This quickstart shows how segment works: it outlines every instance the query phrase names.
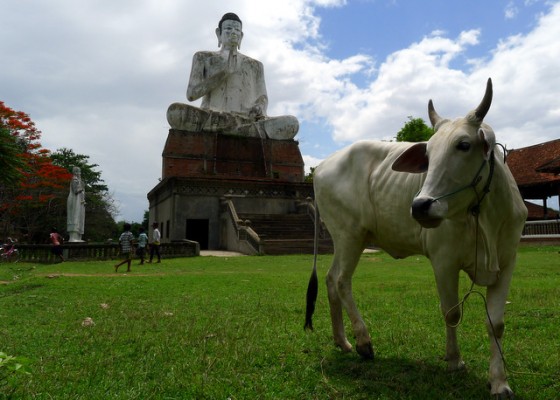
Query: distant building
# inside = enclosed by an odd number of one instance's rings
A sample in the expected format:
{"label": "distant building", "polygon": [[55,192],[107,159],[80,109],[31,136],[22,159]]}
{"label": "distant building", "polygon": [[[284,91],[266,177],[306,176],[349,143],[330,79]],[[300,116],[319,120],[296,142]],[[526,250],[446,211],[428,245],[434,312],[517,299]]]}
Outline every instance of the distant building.
{"label": "distant building", "polygon": [[[547,205],[548,198],[556,196],[560,199],[560,139],[509,151],[507,158],[507,162],[524,200],[540,200],[544,203],[542,207],[529,204],[529,214],[528,219],[554,219],[559,217],[557,210],[550,209]],[[539,210],[543,213],[539,215]]]}

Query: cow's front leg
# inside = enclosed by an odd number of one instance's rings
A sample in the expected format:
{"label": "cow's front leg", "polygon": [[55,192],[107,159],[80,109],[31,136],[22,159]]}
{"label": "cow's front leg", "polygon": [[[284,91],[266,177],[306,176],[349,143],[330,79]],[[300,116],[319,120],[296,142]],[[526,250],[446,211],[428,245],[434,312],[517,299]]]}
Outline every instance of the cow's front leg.
{"label": "cow's front leg", "polygon": [[[454,309],[451,313],[444,312],[446,325],[446,354],[445,359],[448,364],[448,371],[457,371],[465,369],[465,364],[461,357],[457,339],[456,327],[461,315],[460,308],[456,314]],[[442,312],[444,309],[442,306]]]}
{"label": "cow's front leg", "polygon": [[352,277],[362,252],[363,248],[360,240],[348,241],[342,249],[335,247],[335,255],[334,262],[339,265],[338,276],[333,278],[336,285],[338,296],[350,319],[356,340],[356,351],[363,357],[367,359],[373,359],[374,353],[369,333],[365,324],[358,310],[352,295]]}
{"label": "cow's front leg", "polygon": [[486,322],[490,344],[489,382],[491,393],[501,399],[510,399],[515,396],[508,384],[505,370],[502,346],[502,340],[505,329],[504,318],[505,306],[513,268],[505,268],[502,272],[498,281],[495,285],[488,287],[487,292],[487,297],[488,317]]}
{"label": "cow's front leg", "polygon": [[455,371],[464,369],[465,365],[461,357],[457,337],[456,329],[461,317],[461,310],[458,299],[458,284],[459,270],[441,269],[440,271],[434,264],[434,269],[437,287],[440,299],[441,310],[446,324],[446,354],[445,359],[448,364],[448,371]]}

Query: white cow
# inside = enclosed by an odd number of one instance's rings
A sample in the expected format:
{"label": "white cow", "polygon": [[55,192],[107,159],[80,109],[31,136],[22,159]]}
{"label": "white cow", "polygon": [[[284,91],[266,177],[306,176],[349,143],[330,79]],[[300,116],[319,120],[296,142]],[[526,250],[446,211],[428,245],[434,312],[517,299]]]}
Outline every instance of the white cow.
{"label": "white cow", "polygon": [[[428,107],[430,120],[436,132],[429,141],[415,144],[371,141],[360,141],[330,156],[315,169],[314,188],[318,210],[334,241],[334,258],[327,276],[328,296],[335,344],[348,353],[352,348],[344,333],[342,307],[347,311],[355,335],[357,352],[365,358],[373,358],[371,338],[352,297],[352,277],[365,245],[375,244],[397,259],[423,253],[432,263],[447,331],[446,357],[449,371],[464,368],[457,342],[456,329],[461,313],[458,295],[459,271],[464,270],[476,284],[487,287],[488,320],[487,327],[491,350],[489,373],[491,393],[501,398],[514,397],[508,384],[501,352],[501,342],[504,331],[504,309],[516,258],[516,251],[527,213],[515,182],[500,151],[496,149],[495,135],[490,127],[482,122],[491,104],[492,84],[489,78],[484,98],[479,106],[465,117],[454,120],[443,119],[435,112],[431,100]],[[317,294],[315,264],[308,291],[306,328],[312,328],[311,319]]]}

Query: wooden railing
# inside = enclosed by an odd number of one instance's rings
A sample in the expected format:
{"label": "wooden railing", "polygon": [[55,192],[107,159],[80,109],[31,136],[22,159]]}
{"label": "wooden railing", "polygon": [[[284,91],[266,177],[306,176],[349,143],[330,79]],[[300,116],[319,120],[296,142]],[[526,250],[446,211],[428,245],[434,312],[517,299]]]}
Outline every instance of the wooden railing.
{"label": "wooden railing", "polygon": [[[118,244],[114,243],[67,243],[62,246],[65,260],[76,261],[109,260],[115,259],[119,257],[120,248]],[[19,260],[23,262],[31,262],[46,263],[58,261],[58,257],[54,256],[51,251],[52,246],[45,244],[15,244],[19,254]],[[199,243],[186,240],[182,241],[169,243],[162,243],[160,246],[160,252],[163,258],[192,257],[200,254]]]}

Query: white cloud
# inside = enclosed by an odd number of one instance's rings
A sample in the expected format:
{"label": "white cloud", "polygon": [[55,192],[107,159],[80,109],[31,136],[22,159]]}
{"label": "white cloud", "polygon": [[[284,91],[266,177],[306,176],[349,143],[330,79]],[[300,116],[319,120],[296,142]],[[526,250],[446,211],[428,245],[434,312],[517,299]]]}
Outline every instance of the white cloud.
{"label": "white cloud", "polygon": [[367,87],[361,89],[347,84],[341,91],[330,94],[337,99],[326,112],[317,107],[313,112],[322,112],[332,125],[335,139],[341,143],[366,138],[389,139],[395,136],[409,115],[426,119],[428,98],[432,98],[440,114],[455,117],[463,115],[478,104],[483,94],[487,78],[492,76],[495,94],[493,104],[487,119],[493,125],[500,139],[512,147],[519,147],[557,138],[560,121],[557,111],[560,106],[558,91],[560,87],[560,42],[550,39],[560,36],[560,4],[556,4],[546,16],[542,17],[535,29],[527,35],[518,35],[503,39],[487,60],[466,60],[465,63],[472,65],[472,69],[466,72],[452,68],[452,62],[459,56],[464,57],[466,48],[477,45],[482,32],[475,30],[463,32],[454,40],[435,34],[394,53],[380,64],[377,78]]}
{"label": "white cloud", "polygon": [[320,164],[320,163],[324,160],[319,158],[308,155],[302,155],[303,158],[305,166],[305,174],[309,174],[311,170],[311,168],[314,168]]}
{"label": "white cloud", "polygon": [[511,0],[506,6],[505,10],[504,11],[504,17],[507,19],[514,19],[517,15],[519,12],[519,10]]}

